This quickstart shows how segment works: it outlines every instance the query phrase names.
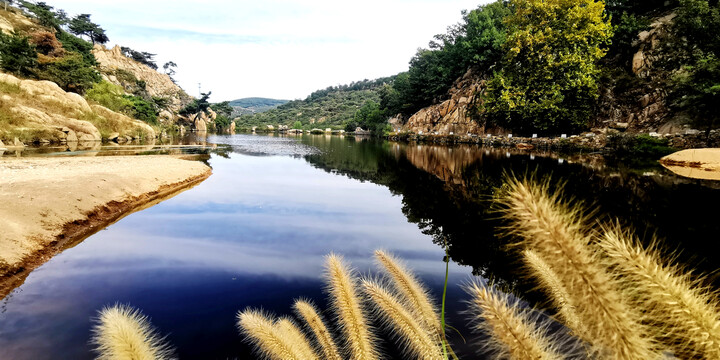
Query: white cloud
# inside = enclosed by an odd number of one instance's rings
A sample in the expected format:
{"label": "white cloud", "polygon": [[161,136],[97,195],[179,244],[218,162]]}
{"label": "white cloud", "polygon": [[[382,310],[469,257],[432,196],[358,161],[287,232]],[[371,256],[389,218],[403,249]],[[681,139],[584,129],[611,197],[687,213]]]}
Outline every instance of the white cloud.
{"label": "white cloud", "polygon": [[460,10],[473,8],[490,0],[369,0],[363,1],[293,0],[240,1],[218,0],[201,2],[184,0],[174,1],[112,1],[58,0],[49,2],[57,8],[65,9],[69,14],[90,13],[94,21],[106,29],[112,45],[121,44],[138,50],[156,53],[159,65],[171,59],[178,64],[176,79],[190,94],[197,95],[197,84],[202,83],[203,91],[213,90],[212,102],[252,96],[292,99],[305,97],[314,90],[358,80],[388,76],[407,70],[408,62],[418,47],[425,47],[434,34],[443,33],[448,26],[461,20]]}

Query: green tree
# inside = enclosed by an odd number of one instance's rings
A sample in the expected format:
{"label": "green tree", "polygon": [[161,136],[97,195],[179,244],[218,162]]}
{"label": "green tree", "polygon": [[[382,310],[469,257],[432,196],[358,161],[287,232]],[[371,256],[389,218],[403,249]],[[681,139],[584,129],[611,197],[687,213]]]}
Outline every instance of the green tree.
{"label": "green tree", "polygon": [[602,1],[586,0],[510,0],[510,6],[515,10],[507,19],[508,35],[505,47],[507,54],[501,71],[489,82],[486,97],[485,109],[491,123],[522,132],[537,131],[570,131],[585,128],[597,96],[599,70],[595,64],[606,54],[605,48],[609,43],[613,32]]}
{"label": "green tree", "polygon": [[0,66],[4,71],[23,76],[28,76],[33,75],[37,62],[37,53],[34,46],[29,42],[27,37],[21,36],[13,33],[9,35],[0,31]]}
{"label": "green tree", "polygon": [[128,47],[121,47],[121,51],[125,56],[130,58],[136,61],[146,65],[155,70],[159,69],[156,63],[155,64],[154,58],[156,54],[152,54],[147,52],[142,52],[134,50]]}
{"label": "green tree", "polygon": [[29,11],[41,25],[55,29],[57,31],[61,31],[61,26],[67,24],[67,17],[64,11],[60,10],[56,12],[53,11],[53,7],[44,2],[31,3],[27,1],[21,1],[20,3],[22,7]]}
{"label": "green tree", "polygon": [[233,112],[234,112],[234,107],[230,106],[228,101],[217,103],[210,105],[210,108],[218,114],[226,117],[229,118],[231,117]]}
{"label": "green tree", "polygon": [[400,113],[410,115],[418,110],[441,100],[447,96],[448,91],[456,80],[462,76],[471,67],[481,71],[489,71],[502,56],[506,30],[503,21],[510,11],[504,1],[497,1],[468,12],[462,11],[463,20],[459,24],[449,27],[447,33],[436,35],[430,43],[428,49],[419,49],[410,62],[410,67],[406,75],[397,76],[392,89],[384,89],[382,107],[388,116]]}
{"label": "green tree", "polygon": [[293,124],[293,129],[302,129],[302,122],[298,121],[295,121]]}
{"label": "green tree", "polygon": [[74,34],[80,36],[86,36],[94,44],[98,43],[103,44],[107,43],[109,40],[105,33],[105,30],[90,20],[90,14],[80,14],[71,19],[68,24],[68,29]]}
{"label": "green tree", "polygon": [[81,94],[90,89],[97,83],[101,81],[101,77],[95,69],[86,65],[81,54],[73,53],[67,53],[64,57],[50,60],[39,64],[36,76],[40,79],[54,82],[66,91],[75,92]]}

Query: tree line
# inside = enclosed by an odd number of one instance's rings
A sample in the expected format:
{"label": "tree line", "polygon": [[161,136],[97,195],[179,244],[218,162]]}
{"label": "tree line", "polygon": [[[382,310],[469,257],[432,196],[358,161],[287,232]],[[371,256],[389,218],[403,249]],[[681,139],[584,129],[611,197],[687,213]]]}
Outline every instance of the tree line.
{"label": "tree line", "polygon": [[385,117],[400,115],[407,118],[422,108],[446,99],[453,83],[471,68],[484,77],[487,87],[471,115],[486,126],[496,126],[519,132],[552,133],[583,130],[588,127],[597,109],[598,90],[603,77],[620,68],[627,72],[632,58],[639,32],[649,28],[651,18],[664,12],[675,11],[677,15],[672,26],[671,57],[674,61],[661,65],[671,74],[665,85],[670,91],[671,106],[676,110],[687,112],[710,128],[716,125],[720,112],[720,66],[718,61],[720,38],[720,6],[717,0],[609,0],[605,2],[593,0],[499,0],[463,13],[460,23],[449,27],[445,34],[436,35],[426,49],[419,49],[410,62],[409,70],[396,76],[392,84],[385,86],[381,93],[380,110]]}

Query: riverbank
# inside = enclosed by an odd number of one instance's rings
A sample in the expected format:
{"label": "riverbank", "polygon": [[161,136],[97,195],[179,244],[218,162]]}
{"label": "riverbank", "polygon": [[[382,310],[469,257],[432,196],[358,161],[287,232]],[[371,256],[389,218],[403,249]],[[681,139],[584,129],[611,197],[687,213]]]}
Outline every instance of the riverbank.
{"label": "riverbank", "polygon": [[211,175],[211,169],[203,163],[167,156],[131,156],[122,157],[108,156],[102,157],[23,158],[0,160],[0,215],[3,230],[0,234],[0,298],[22,283],[30,272],[60,252],[75,245],[106,226],[129,214],[171,197],[201,182]]}
{"label": "riverbank", "polygon": [[654,139],[671,149],[684,149],[710,147],[720,147],[720,130],[711,130],[709,140],[705,133],[694,129],[689,129],[683,133],[669,134],[650,133],[646,134],[635,134],[620,132],[613,129],[604,129],[600,131],[588,132],[577,135],[568,135],[553,137],[521,137],[510,135],[455,135],[400,133],[392,133],[386,138],[391,141],[442,144],[476,144],[490,147],[503,148],[534,149],[560,151],[613,152],[624,151],[623,147],[637,138],[642,136]]}

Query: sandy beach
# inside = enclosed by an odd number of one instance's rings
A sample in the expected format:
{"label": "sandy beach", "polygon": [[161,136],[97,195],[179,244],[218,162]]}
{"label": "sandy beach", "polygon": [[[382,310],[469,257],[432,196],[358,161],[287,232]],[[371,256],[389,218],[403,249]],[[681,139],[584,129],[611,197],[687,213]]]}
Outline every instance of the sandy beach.
{"label": "sandy beach", "polygon": [[0,160],[0,298],[21,283],[30,271],[47,261],[54,255],[78,243],[109,224],[131,213],[173,196],[201,182],[211,175],[211,169],[201,162],[185,160],[170,156],[143,156],[107,157],[12,158]]}

